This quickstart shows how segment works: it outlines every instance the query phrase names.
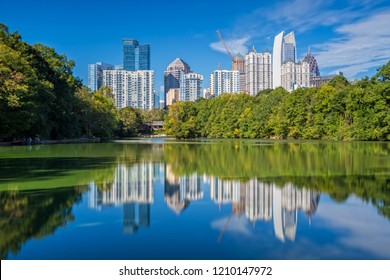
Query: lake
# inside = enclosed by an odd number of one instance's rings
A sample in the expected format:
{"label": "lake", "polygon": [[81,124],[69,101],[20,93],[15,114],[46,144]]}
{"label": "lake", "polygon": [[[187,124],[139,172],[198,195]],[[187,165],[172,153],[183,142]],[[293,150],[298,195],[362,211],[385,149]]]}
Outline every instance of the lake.
{"label": "lake", "polygon": [[7,259],[269,259],[390,259],[390,143],[376,142],[267,141],[263,140],[214,140],[178,141],[163,139],[141,139],[106,143],[0,147],[0,259]]}

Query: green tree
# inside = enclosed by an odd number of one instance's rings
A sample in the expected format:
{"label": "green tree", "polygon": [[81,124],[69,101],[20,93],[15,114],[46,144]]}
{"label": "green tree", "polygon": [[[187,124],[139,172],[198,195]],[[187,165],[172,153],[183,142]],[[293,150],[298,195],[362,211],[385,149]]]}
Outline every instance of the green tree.
{"label": "green tree", "polygon": [[185,139],[194,138],[198,136],[198,132],[196,130],[196,120],[197,110],[194,102],[177,102],[169,107],[169,111],[166,119],[165,124],[166,133],[175,137],[179,139]]}
{"label": "green tree", "polygon": [[18,135],[25,135],[29,134],[38,120],[38,109],[34,101],[38,97],[39,82],[34,71],[29,65],[27,61],[20,56],[20,53],[3,44],[0,44],[0,138],[7,138]]}
{"label": "green tree", "polygon": [[390,81],[390,60],[387,64],[378,69],[378,73],[373,77],[380,81],[382,82],[386,82]]}
{"label": "green tree", "polygon": [[92,104],[93,102],[92,97],[93,95],[87,87],[83,87],[78,90],[77,90],[75,94],[74,111],[75,113],[78,117],[79,127],[82,135],[89,137],[93,136],[92,135],[91,129],[92,117]]}
{"label": "green tree", "polygon": [[21,37],[17,32],[11,33],[3,23],[0,27],[0,70],[2,74],[0,79],[1,95],[0,105],[3,113],[1,115],[0,138],[10,138],[16,136],[33,136],[37,134],[44,137],[58,138],[73,137],[79,135],[78,118],[74,113],[75,91],[82,86],[80,80],[74,77],[72,71],[75,62],[67,59],[65,55],[58,55],[54,49],[38,44],[33,46],[23,42]]}
{"label": "green tree", "polygon": [[342,75],[337,75],[328,82],[329,85],[335,88],[340,88],[346,86],[348,86],[350,84],[348,80]]}
{"label": "green tree", "polygon": [[100,137],[107,137],[109,138],[113,136],[114,132],[117,128],[118,122],[117,115],[117,111],[114,105],[114,101],[112,97],[112,94],[110,89],[106,87],[102,87],[102,88],[95,92],[92,97],[91,109],[90,130],[93,136]]}
{"label": "green tree", "polygon": [[141,111],[142,115],[143,122],[164,121],[165,118],[167,113],[166,110],[162,109],[151,109],[153,110],[145,111]]}
{"label": "green tree", "polygon": [[118,136],[125,137],[137,136],[139,132],[143,129],[143,124],[142,113],[140,110],[132,108],[133,107],[126,107],[118,111],[118,118],[119,122],[118,129],[118,133],[117,131]]}

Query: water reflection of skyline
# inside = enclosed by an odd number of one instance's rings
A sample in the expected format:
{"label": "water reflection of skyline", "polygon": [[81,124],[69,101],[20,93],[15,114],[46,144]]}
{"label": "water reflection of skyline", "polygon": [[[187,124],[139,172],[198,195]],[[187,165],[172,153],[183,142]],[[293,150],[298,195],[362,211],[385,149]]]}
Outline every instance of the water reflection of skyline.
{"label": "water reflection of skyline", "polygon": [[162,183],[164,191],[164,199],[168,208],[179,215],[190,206],[191,202],[204,199],[204,188],[209,186],[210,200],[220,207],[224,204],[232,205],[231,215],[240,216],[245,216],[248,221],[254,224],[259,221],[267,223],[273,222],[275,236],[281,241],[290,240],[294,241],[296,236],[298,217],[300,211],[306,214],[310,221],[317,209],[320,197],[320,192],[304,188],[297,188],[291,182],[278,187],[274,182],[264,182],[254,178],[247,181],[221,179],[217,177],[202,175],[195,173],[189,175],[177,176],[173,173],[171,167],[164,163],[141,162],[132,165],[120,164],[116,167],[114,181],[101,184],[90,183],[88,195],[88,207],[101,211],[104,207],[123,206],[123,231],[130,234],[136,232],[142,227],[146,228],[150,226],[150,205],[154,203],[154,187],[157,180]]}

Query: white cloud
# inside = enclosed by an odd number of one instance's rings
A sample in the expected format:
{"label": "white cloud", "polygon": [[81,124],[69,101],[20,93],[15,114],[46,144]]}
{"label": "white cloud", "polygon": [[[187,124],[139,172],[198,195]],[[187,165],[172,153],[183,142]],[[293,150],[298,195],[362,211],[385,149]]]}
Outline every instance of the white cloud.
{"label": "white cloud", "polygon": [[[225,40],[225,42],[230,52],[234,55],[238,53],[240,53],[244,56],[248,51],[248,49],[247,44],[250,39],[250,37],[249,36],[245,36],[240,38],[235,39],[231,39]],[[221,41],[217,41],[210,44],[210,47],[214,50],[222,53],[227,54],[222,42]]]}
{"label": "white cloud", "polygon": [[336,26],[348,22],[355,21],[364,17],[371,11],[376,9],[379,3],[384,1],[359,1],[351,0],[344,7],[340,8],[340,2],[332,0],[325,1],[319,0],[292,0],[294,1],[280,2],[273,7],[274,13],[266,13],[266,18],[275,24],[279,24],[284,29],[288,28],[302,33],[315,27],[322,26]]}
{"label": "white cloud", "polygon": [[322,203],[316,214],[316,219],[320,219],[322,223],[326,223],[326,227],[331,227],[338,231],[343,232],[343,235],[340,236],[338,242],[349,247],[366,251],[385,258],[389,258],[390,254],[389,250],[390,246],[390,228],[387,219],[376,214],[377,210],[373,207],[363,206],[360,204],[365,203],[354,197],[350,197],[347,202],[339,205],[332,203]]}
{"label": "white cloud", "polygon": [[312,46],[317,49],[316,58],[320,66],[325,68],[334,67],[343,72],[348,77],[353,77],[360,73],[367,72],[370,68],[381,66],[389,61],[390,57],[390,29],[386,28],[388,24],[390,16],[390,11],[386,11],[357,22],[352,24],[346,24],[335,29],[339,36],[338,38],[325,43]]}
{"label": "white cloud", "polygon": [[220,231],[233,232],[231,233],[241,234],[247,236],[253,235],[252,234],[252,232],[249,226],[249,224],[245,216],[234,216],[229,219],[228,217],[217,220],[211,222],[211,228],[216,229]]}

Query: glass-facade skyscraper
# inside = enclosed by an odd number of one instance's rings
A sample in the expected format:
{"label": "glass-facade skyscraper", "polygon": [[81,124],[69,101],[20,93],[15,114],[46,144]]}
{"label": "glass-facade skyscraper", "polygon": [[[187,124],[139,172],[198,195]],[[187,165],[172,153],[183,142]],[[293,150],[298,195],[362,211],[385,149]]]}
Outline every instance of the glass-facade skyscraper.
{"label": "glass-facade skyscraper", "polygon": [[150,70],[150,45],[148,44],[144,45],[140,45],[138,41],[133,39],[123,39],[123,69],[127,71]]}
{"label": "glass-facade skyscraper", "polygon": [[88,65],[88,87],[93,92],[98,90],[103,84],[103,70],[112,70],[114,67],[112,65],[101,62],[97,62],[97,63]]}
{"label": "glass-facade skyscraper", "polygon": [[296,61],[296,44],[294,32],[290,32],[290,33],[285,36],[284,36],[283,40],[282,53],[282,64],[288,62],[288,61],[292,61],[294,64]]}

